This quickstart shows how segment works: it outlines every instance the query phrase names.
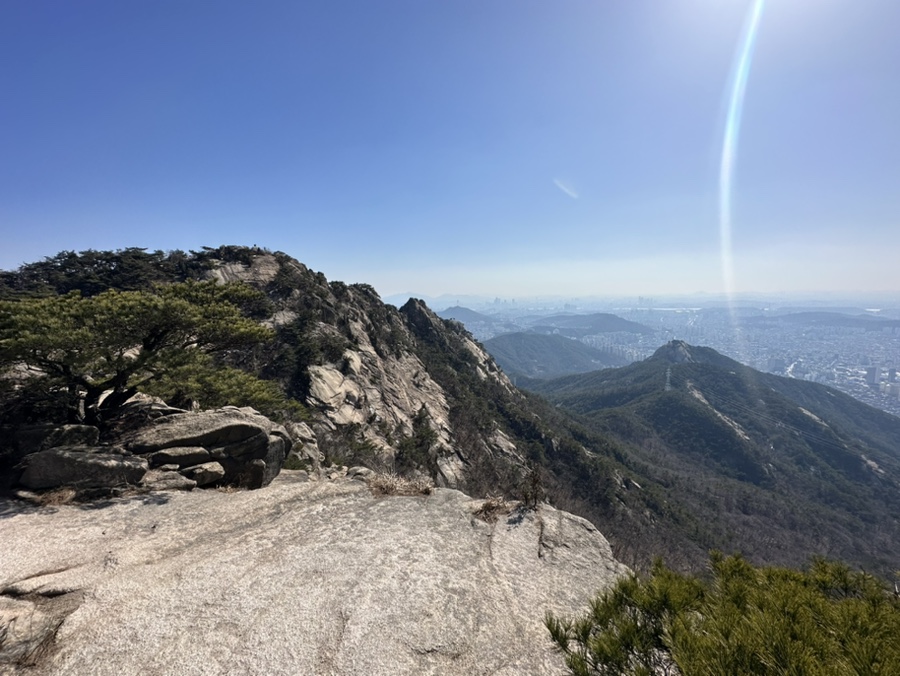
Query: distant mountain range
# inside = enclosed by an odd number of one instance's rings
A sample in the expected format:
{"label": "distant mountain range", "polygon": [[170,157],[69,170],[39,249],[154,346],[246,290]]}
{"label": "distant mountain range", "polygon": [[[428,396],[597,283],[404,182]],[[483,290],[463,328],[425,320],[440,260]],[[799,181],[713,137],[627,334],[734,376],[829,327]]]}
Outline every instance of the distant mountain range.
{"label": "distant mountain range", "polygon": [[886,572],[900,559],[900,419],[822,385],[758,372],[709,349],[672,341],[642,363],[547,381],[531,381],[528,386],[579,418],[596,433],[609,435],[630,448],[635,470],[670,488],[672,515],[685,510],[698,525],[694,538],[713,547],[741,549],[763,559],[802,563],[800,552],[812,552],[856,562]]}
{"label": "distant mountain range", "polygon": [[480,313],[465,307],[458,306],[454,306],[435,313],[443,319],[449,319],[459,321],[465,324],[474,322],[495,323],[501,321],[494,317]]}
{"label": "distant mountain range", "polygon": [[[456,305],[435,313],[443,319],[450,319],[462,322],[475,337],[483,341],[507,333],[535,333],[547,335],[558,335],[570,338],[580,339],[589,336],[614,332],[649,335],[654,333],[654,329],[609,313],[597,313],[583,314],[567,313],[548,315],[524,315],[510,316],[508,312],[496,315],[482,313],[460,305]],[[579,368],[569,372],[584,370]]]}
{"label": "distant mountain range", "polygon": [[612,332],[626,332],[640,334],[650,334],[655,331],[648,326],[622,318],[616,315],[607,313],[595,313],[591,314],[561,314],[536,318],[532,324],[532,331],[544,333],[554,333],[579,338],[589,335]]}
{"label": "distant mountain range", "polygon": [[501,335],[484,341],[484,347],[509,376],[525,376],[531,378],[552,378],[570,374],[582,373],[615,366],[622,366],[629,363],[627,359],[619,355],[591,347],[579,341],[559,335],[517,332]]}

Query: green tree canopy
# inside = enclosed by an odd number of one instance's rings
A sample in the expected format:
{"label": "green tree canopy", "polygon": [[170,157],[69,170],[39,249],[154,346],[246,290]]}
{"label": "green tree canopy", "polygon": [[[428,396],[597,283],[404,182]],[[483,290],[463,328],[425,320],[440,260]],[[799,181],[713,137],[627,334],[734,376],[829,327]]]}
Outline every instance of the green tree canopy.
{"label": "green tree canopy", "polygon": [[713,553],[711,582],[677,574],[657,561],[649,577],[628,576],[593,601],[587,615],[575,621],[548,616],[545,622],[557,647],[562,651],[571,672],[580,676],[650,676],[661,674],[688,676],[755,676],[789,674],[812,676],[900,675],[900,599],[875,578],[838,563],[816,559],[805,572],[778,567],[756,568],[738,556],[726,557]]}
{"label": "green tree canopy", "polygon": [[213,282],[189,282],[158,287],[154,292],[109,290],[90,297],[82,297],[78,291],[58,296],[0,301],[0,367],[23,365],[55,387],[65,389],[68,398],[70,419],[96,423],[104,413],[116,409],[135,393],[176,370],[191,367],[212,368],[208,356],[269,339],[273,332],[241,313],[241,308],[258,304],[260,293],[244,285],[219,285]]}

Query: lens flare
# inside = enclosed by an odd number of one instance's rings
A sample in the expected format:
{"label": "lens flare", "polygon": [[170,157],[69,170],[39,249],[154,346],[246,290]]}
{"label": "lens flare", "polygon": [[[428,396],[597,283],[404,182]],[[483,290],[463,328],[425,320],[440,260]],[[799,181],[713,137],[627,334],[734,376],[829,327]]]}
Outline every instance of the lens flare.
{"label": "lens flare", "polygon": [[720,164],[719,189],[720,254],[724,289],[731,307],[734,291],[734,277],[732,243],[732,202],[733,180],[745,91],[751,64],[754,46],[763,10],[764,0],[754,0],[749,12],[740,46],[730,80],[730,95]]}

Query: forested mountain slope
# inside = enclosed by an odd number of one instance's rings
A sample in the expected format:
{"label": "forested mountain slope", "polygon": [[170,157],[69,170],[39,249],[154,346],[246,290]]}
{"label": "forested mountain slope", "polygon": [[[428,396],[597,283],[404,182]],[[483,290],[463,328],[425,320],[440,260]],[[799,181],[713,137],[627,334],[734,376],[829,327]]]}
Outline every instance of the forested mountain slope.
{"label": "forested mountain slope", "polygon": [[611,352],[593,348],[577,340],[564,337],[560,335],[518,332],[500,335],[484,341],[484,347],[504,370],[507,374],[532,378],[552,378],[575,373],[582,373],[613,366],[621,366],[627,363],[626,359]]}
{"label": "forested mountain slope", "polygon": [[633,457],[643,460],[650,476],[679,488],[680,502],[715,533],[714,539],[761,559],[800,563],[800,552],[815,552],[885,570],[895,569],[900,555],[900,420],[822,385],[757,372],[711,350],[672,341],[647,360],[628,366],[528,385],[580,419],[598,434],[607,434],[629,447]]}

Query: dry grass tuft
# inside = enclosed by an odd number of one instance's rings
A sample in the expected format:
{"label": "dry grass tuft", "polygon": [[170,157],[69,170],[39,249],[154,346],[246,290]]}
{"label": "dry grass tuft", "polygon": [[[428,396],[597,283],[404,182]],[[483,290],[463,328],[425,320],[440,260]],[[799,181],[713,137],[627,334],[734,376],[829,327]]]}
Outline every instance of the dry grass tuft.
{"label": "dry grass tuft", "polygon": [[502,516],[510,514],[515,506],[515,504],[506,501],[502,496],[496,497],[488,496],[481,505],[473,514],[478,518],[489,523],[495,523]]}
{"label": "dry grass tuft", "polygon": [[74,488],[64,486],[44,492],[36,496],[34,500],[35,503],[42,506],[58,506],[70,504],[77,498],[77,492]]}
{"label": "dry grass tuft", "polygon": [[433,482],[429,479],[422,478],[410,479],[394,474],[378,474],[368,479],[368,485],[375,495],[398,495],[403,496],[430,495],[434,488]]}

